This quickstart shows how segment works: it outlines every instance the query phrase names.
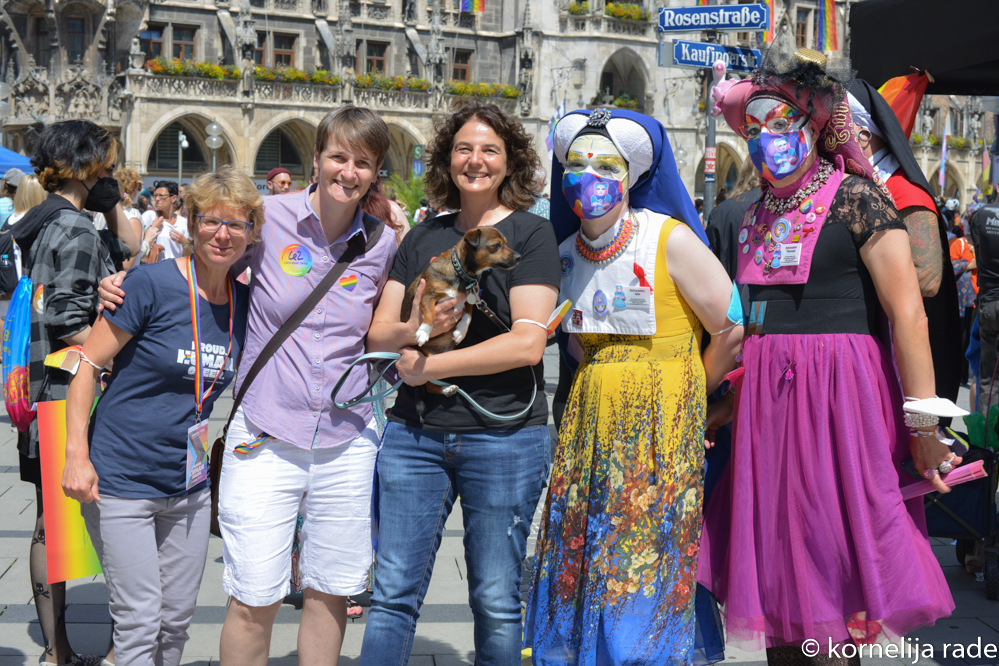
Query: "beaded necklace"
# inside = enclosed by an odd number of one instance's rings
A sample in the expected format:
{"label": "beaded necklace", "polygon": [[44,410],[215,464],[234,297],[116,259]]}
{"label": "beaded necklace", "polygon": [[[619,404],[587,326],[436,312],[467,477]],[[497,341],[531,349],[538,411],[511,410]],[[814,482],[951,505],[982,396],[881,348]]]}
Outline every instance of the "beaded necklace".
{"label": "beaded necklace", "polygon": [[605,265],[617,259],[625,250],[633,237],[637,235],[639,224],[629,206],[628,213],[628,218],[624,219],[613,240],[601,248],[593,248],[584,241],[582,231],[576,235],[576,250],[580,257],[587,262],[599,265]]}
{"label": "beaded necklace", "polygon": [[786,199],[780,199],[773,195],[772,191],[768,190],[763,199],[763,205],[770,212],[782,214],[795,209],[807,197],[819,190],[826,182],[833,171],[833,165],[825,159],[820,157],[820,164],[819,168],[807,184],[798,190],[790,197]]}

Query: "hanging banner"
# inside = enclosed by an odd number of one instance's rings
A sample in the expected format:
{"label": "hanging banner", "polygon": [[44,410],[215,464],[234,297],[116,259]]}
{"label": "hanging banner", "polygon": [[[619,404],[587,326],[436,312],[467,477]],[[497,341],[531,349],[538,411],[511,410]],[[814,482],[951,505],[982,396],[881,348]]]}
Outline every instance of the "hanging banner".
{"label": "hanging banner", "polygon": [[65,464],[66,436],[66,401],[41,401],[37,406],[39,441],[39,450],[44,508],[44,524],[46,540],[47,580],[49,584],[100,574],[102,570],[100,563],[83,520],[80,502],[69,498],[64,494],[61,484]]}

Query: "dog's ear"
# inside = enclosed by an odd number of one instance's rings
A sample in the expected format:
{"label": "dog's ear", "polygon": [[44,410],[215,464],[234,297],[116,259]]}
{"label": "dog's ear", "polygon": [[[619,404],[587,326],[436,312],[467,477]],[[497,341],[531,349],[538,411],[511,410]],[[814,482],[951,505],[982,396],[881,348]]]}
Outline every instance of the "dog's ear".
{"label": "dog's ear", "polygon": [[464,242],[474,249],[478,250],[482,235],[481,229],[473,229],[465,234],[463,238]]}

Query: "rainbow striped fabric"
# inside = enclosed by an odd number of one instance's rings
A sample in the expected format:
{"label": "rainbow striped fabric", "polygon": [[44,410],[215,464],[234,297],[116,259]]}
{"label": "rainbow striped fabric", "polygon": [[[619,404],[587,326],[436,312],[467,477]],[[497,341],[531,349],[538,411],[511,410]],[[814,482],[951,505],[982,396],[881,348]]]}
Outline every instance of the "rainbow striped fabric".
{"label": "rainbow striped fabric", "polygon": [[250,442],[244,442],[236,445],[233,449],[234,453],[246,454],[258,447],[266,441],[273,438],[265,433],[261,433],[258,438]]}
{"label": "rainbow striped fabric", "polygon": [[84,523],[79,502],[66,496],[61,485],[66,459],[66,400],[41,402],[37,404],[37,412],[39,435],[39,448],[43,499],[45,507],[44,517],[46,540],[47,583],[52,584],[95,575],[101,573],[101,565]]}
{"label": "rainbow striped fabric", "polygon": [[480,13],[485,11],[485,0],[461,0],[460,5],[460,12],[473,12]]}
{"label": "rainbow striped fabric", "polygon": [[772,43],[775,35],[774,24],[775,8],[775,4],[774,0],[764,0],[769,10],[768,28],[763,33],[757,33],[760,37],[761,43]]}
{"label": "rainbow striped fabric", "polygon": [[890,78],[878,91],[888,103],[899,120],[907,138],[911,135],[920,105],[930,81],[925,72],[921,72],[901,77]]}
{"label": "rainbow striped fabric", "polygon": [[824,51],[833,51],[838,50],[838,42],[835,0],[820,0],[818,11],[818,34],[816,37],[816,44],[817,50]]}

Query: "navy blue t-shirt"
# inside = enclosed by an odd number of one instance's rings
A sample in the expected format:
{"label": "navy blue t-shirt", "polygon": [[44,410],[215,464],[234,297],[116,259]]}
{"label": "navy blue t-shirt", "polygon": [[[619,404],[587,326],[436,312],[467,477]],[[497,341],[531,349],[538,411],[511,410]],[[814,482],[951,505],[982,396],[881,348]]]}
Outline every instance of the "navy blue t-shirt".
{"label": "navy blue t-shirt", "polygon": [[[116,497],[145,498],[181,496],[202,489],[208,482],[186,489],[187,431],[195,423],[196,409],[194,384],[193,341],[188,282],[174,260],[136,266],[126,275],[122,287],[127,296],[115,312],[105,311],[109,321],[133,336],[114,359],[112,375],[97,406],[90,425],[90,458],[99,477],[98,492]],[[227,304],[216,305],[200,298],[202,354],[204,388],[208,387],[218,372],[223,370],[204,405],[202,420],[208,419],[215,401],[234,378],[236,362],[245,339],[249,291],[247,286],[236,282],[232,350],[221,368],[229,343]]]}

